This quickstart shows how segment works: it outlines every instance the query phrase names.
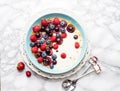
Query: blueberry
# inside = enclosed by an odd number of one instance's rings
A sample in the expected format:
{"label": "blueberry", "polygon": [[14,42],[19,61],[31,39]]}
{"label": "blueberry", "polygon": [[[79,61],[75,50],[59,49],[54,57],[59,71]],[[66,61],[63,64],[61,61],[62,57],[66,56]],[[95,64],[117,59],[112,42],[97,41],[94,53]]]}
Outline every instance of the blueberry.
{"label": "blueberry", "polygon": [[43,44],[45,40],[43,39],[45,38],[42,38],[39,40],[40,44]]}
{"label": "blueberry", "polygon": [[64,20],[63,19],[60,23],[60,24],[62,27],[66,27],[67,26],[67,22]]}
{"label": "blueberry", "polygon": [[40,37],[40,33],[37,33],[35,34],[38,39]]}
{"label": "blueberry", "polygon": [[58,57],[54,54],[52,56],[53,61],[54,60]]}
{"label": "blueberry", "polygon": [[50,40],[46,40],[46,44],[49,45],[51,43]]}
{"label": "blueberry", "polygon": [[60,38],[60,34],[58,33],[56,33],[56,37],[59,38]]}
{"label": "blueberry", "polygon": [[47,55],[46,52],[42,52],[42,54],[41,54],[44,59]]}
{"label": "blueberry", "polygon": [[34,47],[35,45],[34,41],[33,43],[32,41],[30,44],[31,47]]}
{"label": "blueberry", "polygon": [[51,62],[50,67],[51,70],[52,68],[53,70],[54,66]]}
{"label": "blueberry", "polygon": [[50,30],[54,30],[55,26],[55,24],[54,26],[51,22],[49,25]]}
{"label": "blueberry", "polygon": [[60,28],[60,30],[63,34],[64,33],[66,32],[65,28]]}
{"label": "blueberry", "polygon": [[48,36],[47,34],[43,34],[42,36],[45,40],[46,38],[47,40]]}
{"label": "blueberry", "polygon": [[56,62],[58,61],[54,60],[52,61],[53,65],[56,65],[58,63]]}

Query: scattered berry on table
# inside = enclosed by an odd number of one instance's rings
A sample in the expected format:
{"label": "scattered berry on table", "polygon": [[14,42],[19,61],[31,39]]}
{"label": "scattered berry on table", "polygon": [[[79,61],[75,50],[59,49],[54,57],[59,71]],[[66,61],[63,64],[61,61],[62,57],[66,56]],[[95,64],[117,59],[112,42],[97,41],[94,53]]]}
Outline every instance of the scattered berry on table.
{"label": "scattered berry on table", "polygon": [[26,71],[26,76],[29,77],[31,76],[31,72],[30,71]]}
{"label": "scattered berry on table", "polygon": [[17,70],[19,71],[23,71],[25,67],[25,64],[23,62],[19,62],[17,65]]}

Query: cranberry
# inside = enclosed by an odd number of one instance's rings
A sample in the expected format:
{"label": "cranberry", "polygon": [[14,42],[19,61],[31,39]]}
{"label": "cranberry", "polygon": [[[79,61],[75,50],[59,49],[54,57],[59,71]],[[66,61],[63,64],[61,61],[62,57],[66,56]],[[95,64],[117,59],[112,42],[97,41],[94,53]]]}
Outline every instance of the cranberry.
{"label": "cranberry", "polygon": [[23,62],[19,62],[17,65],[17,70],[20,71],[24,70],[25,66]]}
{"label": "cranberry", "polygon": [[29,77],[31,76],[31,72],[30,71],[26,71],[26,76]]}
{"label": "cranberry", "polygon": [[64,53],[62,53],[61,56],[61,58],[65,59],[66,58],[66,54]]}
{"label": "cranberry", "polygon": [[80,46],[79,42],[75,42],[75,47],[77,50]]}

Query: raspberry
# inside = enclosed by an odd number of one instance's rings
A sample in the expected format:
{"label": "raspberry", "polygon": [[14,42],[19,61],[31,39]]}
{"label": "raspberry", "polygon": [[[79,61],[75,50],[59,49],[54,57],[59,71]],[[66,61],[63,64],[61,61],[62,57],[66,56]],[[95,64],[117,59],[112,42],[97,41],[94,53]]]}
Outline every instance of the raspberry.
{"label": "raspberry", "polygon": [[46,19],[42,19],[41,22],[42,27],[43,26],[47,26],[48,24],[47,20]]}
{"label": "raspberry", "polygon": [[34,32],[39,32],[40,28],[40,26],[36,25],[32,28]]}
{"label": "raspberry", "polygon": [[37,58],[37,61],[40,63],[44,62],[43,61],[43,59],[44,58],[41,57]]}
{"label": "raspberry", "polygon": [[67,36],[67,34],[66,33],[62,33],[61,36],[61,38],[66,38]]}
{"label": "raspberry", "polygon": [[31,49],[33,53],[37,53],[38,52],[38,48],[36,46]]}
{"label": "raspberry", "polygon": [[52,36],[51,38],[51,42],[55,42],[56,40],[56,36]]}
{"label": "raspberry", "polygon": [[75,47],[77,50],[80,46],[81,45],[77,42],[75,42]]}
{"label": "raspberry", "polygon": [[53,47],[54,49],[58,49],[58,44],[54,44]]}
{"label": "raspberry", "polygon": [[40,48],[43,52],[44,51],[46,50],[46,45],[44,44],[42,44]]}
{"label": "raspberry", "polygon": [[66,58],[66,54],[64,53],[62,53],[61,56],[61,58],[65,59]]}
{"label": "raspberry", "polygon": [[54,18],[53,23],[55,25],[56,25],[60,24],[60,22],[58,18]]}
{"label": "raspberry", "polygon": [[31,35],[30,38],[31,41],[34,42],[37,40],[36,36],[35,35]]}

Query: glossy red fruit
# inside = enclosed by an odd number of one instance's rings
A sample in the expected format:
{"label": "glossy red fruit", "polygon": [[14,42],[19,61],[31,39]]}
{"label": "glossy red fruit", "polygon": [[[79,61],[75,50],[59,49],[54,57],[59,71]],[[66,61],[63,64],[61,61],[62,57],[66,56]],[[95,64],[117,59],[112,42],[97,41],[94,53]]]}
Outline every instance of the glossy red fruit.
{"label": "glossy red fruit", "polygon": [[80,46],[79,42],[75,42],[75,47],[77,50]]}
{"label": "glossy red fruit", "polygon": [[60,20],[58,18],[54,18],[53,23],[55,25],[56,25],[60,24]]}
{"label": "glossy red fruit", "polygon": [[25,66],[23,62],[19,62],[17,65],[17,70],[20,71],[24,70]]}
{"label": "glossy red fruit", "polygon": [[33,32],[39,32],[40,30],[40,26],[36,25],[33,27]]}
{"label": "glossy red fruit", "polygon": [[67,37],[67,33],[62,33],[61,36],[61,38],[66,38]]}
{"label": "glossy red fruit", "polygon": [[43,58],[42,57],[38,57],[37,60],[40,64],[41,63],[43,62]]}
{"label": "glossy red fruit", "polygon": [[33,53],[37,53],[38,52],[38,48],[35,46],[36,47],[32,47],[32,49],[31,49]]}
{"label": "glossy red fruit", "polygon": [[50,38],[51,42],[55,42],[56,40],[56,36],[53,36]]}
{"label": "glossy red fruit", "polygon": [[31,35],[30,38],[31,41],[34,42],[37,40],[36,36],[35,35]]}
{"label": "glossy red fruit", "polygon": [[31,76],[31,72],[30,71],[26,71],[26,76],[29,77]]}
{"label": "glossy red fruit", "polygon": [[65,59],[66,58],[66,54],[65,53],[61,53],[61,58]]}
{"label": "glossy red fruit", "polygon": [[43,26],[47,26],[48,24],[47,20],[46,19],[42,19],[41,22],[42,27]]}
{"label": "glossy red fruit", "polygon": [[58,49],[58,44],[54,44],[53,47],[54,49]]}
{"label": "glossy red fruit", "polygon": [[46,50],[46,45],[44,44],[43,43],[40,47],[41,50],[44,51]]}

